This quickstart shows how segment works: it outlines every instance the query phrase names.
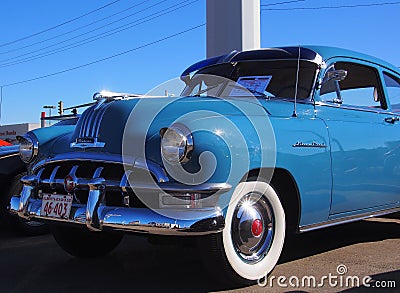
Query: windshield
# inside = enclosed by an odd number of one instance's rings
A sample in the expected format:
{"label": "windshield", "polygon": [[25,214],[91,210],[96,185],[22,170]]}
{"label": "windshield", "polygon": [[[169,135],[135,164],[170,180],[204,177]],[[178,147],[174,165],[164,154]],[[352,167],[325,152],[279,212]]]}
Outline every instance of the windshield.
{"label": "windshield", "polygon": [[[184,90],[181,96],[204,96],[227,97],[237,97],[253,95],[255,96],[272,98],[276,97],[283,98],[294,98],[296,93],[297,60],[266,60],[261,61],[248,61],[232,63],[219,64],[207,67],[198,71],[191,79]],[[309,61],[300,60],[299,65],[297,95],[297,99],[309,99],[316,74],[317,64]]]}

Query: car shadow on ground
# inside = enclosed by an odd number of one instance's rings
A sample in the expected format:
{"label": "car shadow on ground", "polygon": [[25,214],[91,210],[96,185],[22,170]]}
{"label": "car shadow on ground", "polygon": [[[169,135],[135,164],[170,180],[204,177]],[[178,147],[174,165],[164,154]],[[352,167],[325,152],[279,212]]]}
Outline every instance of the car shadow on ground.
{"label": "car shadow on ground", "polygon": [[[294,260],[318,254],[339,248],[348,246],[359,243],[371,242],[375,242],[387,239],[400,239],[400,224],[393,221],[386,221],[384,222],[372,220],[366,220],[336,226],[302,234],[295,236],[288,241],[285,246],[284,252],[280,260],[280,263]],[[394,215],[392,219],[396,219]]]}
{"label": "car shadow on ground", "polygon": [[[202,292],[226,290],[233,288],[222,285],[206,272],[201,262],[200,256],[194,247],[181,247],[166,245],[157,246],[149,245],[145,238],[129,235],[124,239],[118,248],[106,257],[94,259],[80,259],[74,258],[63,252],[56,244],[50,235],[26,238],[22,237],[11,231],[3,231],[0,235],[0,255],[2,259],[0,266],[1,275],[0,281],[5,292],[11,291],[50,292],[147,292]],[[352,245],[357,243],[381,241],[387,239],[400,239],[399,223],[389,221],[383,222],[363,221],[307,233],[294,238],[286,245],[280,263],[285,263],[335,249]],[[387,273],[392,275],[375,276],[378,281],[380,276],[384,280],[398,277],[399,271]],[[8,241],[14,242],[8,250],[3,244]]]}

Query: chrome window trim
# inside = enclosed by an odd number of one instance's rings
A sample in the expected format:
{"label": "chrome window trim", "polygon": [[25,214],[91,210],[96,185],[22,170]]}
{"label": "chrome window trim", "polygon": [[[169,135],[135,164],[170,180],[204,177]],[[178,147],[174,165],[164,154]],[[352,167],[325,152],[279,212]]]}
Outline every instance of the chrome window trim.
{"label": "chrome window trim", "polygon": [[315,101],[315,105],[319,105],[317,103],[324,104],[322,105],[333,107],[361,111],[378,113],[389,114],[390,102],[386,96],[384,80],[383,82],[382,77],[383,72],[382,68],[384,68],[391,71],[391,70],[380,64],[366,60],[358,58],[341,56],[336,56],[328,59],[323,62],[325,64],[325,68],[319,72],[321,75],[319,79],[322,80],[331,67],[333,67],[337,62],[351,63],[372,68],[377,74],[377,78],[380,88],[381,92],[383,95],[385,106],[389,109],[377,108],[374,110],[365,106],[359,106],[344,104],[346,103],[339,104],[332,102],[326,101],[322,101],[319,93],[320,87],[317,87],[314,94],[318,93],[319,100]]}
{"label": "chrome window trim", "polygon": [[[313,102],[315,94],[317,87],[317,82],[321,67],[324,66],[325,63],[322,57],[316,52],[316,56],[314,60],[306,59],[289,58],[275,59],[264,59],[250,60],[246,60],[234,61],[237,62],[255,62],[278,61],[300,61],[309,62],[317,65],[317,69],[315,71],[315,75],[312,87],[311,87],[309,96],[303,99],[297,98],[295,103],[299,103],[299,101]],[[230,62],[225,62],[221,63],[218,63],[202,67],[196,71],[193,75],[194,76],[197,74],[203,74],[200,72],[204,69],[206,69],[223,64],[232,63]],[[275,97],[279,100],[295,101],[295,98],[281,97]],[[181,94],[181,98],[186,96],[182,96],[182,93],[185,92],[187,84]],[[229,74],[231,75],[235,69]],[[223,98],[229,98],[228,96]]]}
{"label": "chrome window trim", "polygon": [[[382,81],[382,85],[385,93],[385,97],[388,108],[390,108],[390,110],[394,110],[392,108],[392,102],[388,93],[388,87],[386,84],[384,77],[385,75],[389,77],[390,78],[395,78],[400,79],[400,74],[392,71],[390,73],[386,68],[382,68],[380,72],[380,77]],[[400,112],[395,112],[391,111],[391,114],[394,115],[400,116]]]}
{"label": "chrome window trim", "polygon": [[339,104],[332,102],[331,104],[330,102],[316,101],[314,106],[325,106],[340,109],[350,110],[357,111],[374,113],[379,114],[384,114],[400,116],[400,113],[396,113],[385,110],[386,109],[378,108],[374,109],[360,106],[361,107],[349,106],[348,106],[344,104]]}

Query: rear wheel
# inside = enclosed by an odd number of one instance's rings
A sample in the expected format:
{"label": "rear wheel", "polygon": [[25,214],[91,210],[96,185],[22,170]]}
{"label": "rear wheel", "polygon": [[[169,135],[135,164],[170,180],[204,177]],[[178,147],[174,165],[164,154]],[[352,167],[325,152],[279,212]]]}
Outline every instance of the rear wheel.
{"label": "rear wheel", "polygon": [[230,202],[226,215],[226,224],[222,233],[216,235],[212,235],[202,239],[200,245],[206,264],[217,277],[223,272],[226,276],[226,280],[233,284],[248,284],[264,278],[273,270],[281,254],[285,238],[285,213],[279,198],[276,192],[268,183],[258,181],[240,183],[236,188]]}
{"label": "rear wheel", "polygon": [[122,240],[123,234],[102,232],[94,232],[75,228],[59,226],[52,226],[51,230],[56,241],[63,250],[75,257],[87,258],[103,256],[111,252],[120,242]]}

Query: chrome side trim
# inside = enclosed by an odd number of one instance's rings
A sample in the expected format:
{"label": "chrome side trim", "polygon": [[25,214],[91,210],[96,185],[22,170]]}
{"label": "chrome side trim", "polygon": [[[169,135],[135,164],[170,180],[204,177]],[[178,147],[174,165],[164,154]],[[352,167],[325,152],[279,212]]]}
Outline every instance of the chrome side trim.
{"label": "chrome side trim", "polygon": [[300,226],[299,230],[301,233],[329,227],[341,224],[349,223],[369,218],[382,216],[385,215],[393,213],[400,212],[400,207],[396,207],[396,208],[387,209],[374,212],[360,214],[358,215],[348,216],[343,218],[330,220],[324,222],[308,225]]}
{"label": "chrome side trim", "polygon": [[[191,210],[168,210],[170,216],[164,215],[166,210],[153,210],[142,208],[108,207],[110,206],[99,205],[97,212],[101,229],[105,230],[109,229],[129,232],[159,235],[173,235],[177,236],[200,235],[206,235],[221,232],[225,225],[225,220],[222,211],[218,208],[207,208]],[[41,199],[31,199],[28,206],[28,215],[29,219],[56,222],[60,222],[68,224],[84,226],[87,222],[86,212],[87,206],[80,204],[73,204],[69,219],[59,219],[40,216],[41,204]],[[10,205],[10,211],[15,214],[17,211],[20,201],[19,197],[13,196]]]}
{"label": "chrome side trim", "polygon": [[19,153],[14,153],[16,154],[12,154],[0,157],[3,159],[9,158],[10,157],[19,156]]}

